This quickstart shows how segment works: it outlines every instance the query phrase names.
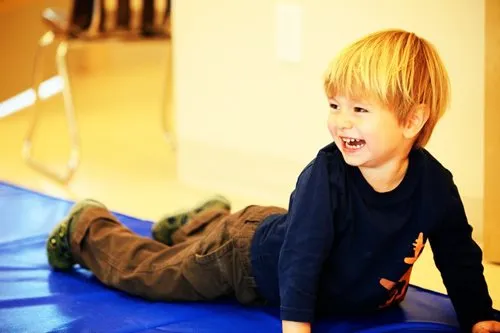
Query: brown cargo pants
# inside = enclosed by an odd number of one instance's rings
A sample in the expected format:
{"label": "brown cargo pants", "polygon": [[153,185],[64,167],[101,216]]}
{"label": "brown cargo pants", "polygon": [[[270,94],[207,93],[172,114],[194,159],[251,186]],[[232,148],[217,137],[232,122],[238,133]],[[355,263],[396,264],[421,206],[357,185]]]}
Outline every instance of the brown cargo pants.
{"label": "brown cargo pants", "polygon": [[173,235],[174,245],[169,246],[146,237],[138,235],[127,228],[110,212],[104,208],[90,207],[83,211],[75,223],[70,242],[72,254],[78,263],[91,270],[100,281],[109,286],[151,300],[182,301],[210,300],[225,296],[235,297],[242,304],[260,303],[262,299],[257,295],[255,280],[252,275],[250,251],[250,244],[257,227],[268,215],[287,212],[283,209],[276,207],[250,206],[232,215],[223,210],[214,210],[202,213],[196,216],[186,225],[177,230]]}

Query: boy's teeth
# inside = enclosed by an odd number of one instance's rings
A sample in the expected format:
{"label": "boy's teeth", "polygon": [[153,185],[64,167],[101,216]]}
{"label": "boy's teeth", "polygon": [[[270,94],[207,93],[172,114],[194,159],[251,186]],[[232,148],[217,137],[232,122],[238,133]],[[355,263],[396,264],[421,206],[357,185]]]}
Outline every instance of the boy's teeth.
{"label": "boy's teeth", "polygon": [[348,142],[355,142],[360,141],[360,140],[352,138],[342,138],[343,141]]}
{"label": "boy's teeth", "polygon": [[360,139],[350,138],[342,138],[342,140],[348,148],[358,149],[363,147],[365,143],[364,140]]}

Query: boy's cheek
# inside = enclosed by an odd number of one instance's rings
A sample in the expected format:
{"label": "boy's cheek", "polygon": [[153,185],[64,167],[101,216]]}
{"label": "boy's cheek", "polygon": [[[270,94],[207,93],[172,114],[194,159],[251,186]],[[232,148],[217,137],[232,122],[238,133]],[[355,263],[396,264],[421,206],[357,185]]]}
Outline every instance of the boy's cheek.
{"label": "boy's cheek", "polygon": [[333,124],[333,122],[329,121],[328,120],[327,126],[330,133],[333,139],[334,138],[335,140],[336,134],[336,128]]}

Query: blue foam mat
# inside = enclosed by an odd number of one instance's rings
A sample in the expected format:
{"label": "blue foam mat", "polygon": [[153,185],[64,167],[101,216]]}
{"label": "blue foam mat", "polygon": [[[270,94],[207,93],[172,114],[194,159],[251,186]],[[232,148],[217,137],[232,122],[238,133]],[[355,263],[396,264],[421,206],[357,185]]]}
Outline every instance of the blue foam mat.
{"label": "blue foam mat", "polygon": [[[73,202],[50,197],[0,181],[0,332],[174,332],[178,333],[197,332],[209,333],[238,332],[279,332],[281,327],[278,309],[268,307],[244,307],[231,300],[197,303],[183,303],[149,302],[103,286],[89,271],[78,269],[71,273],[52,272],[48,267],[44,250],[46,237],[58,220],[66,214]],[[453,308],[448,298],[444,295],[410,285],[407,297],[400,307],[373,316],[354,318],[331,318],[318,320],[312,330],[319,333],[334,332],[459,332]],[[151,224],[142,220],[120,214],[116,214],[121,221],[131,229],[141,235],[149,236]]]}

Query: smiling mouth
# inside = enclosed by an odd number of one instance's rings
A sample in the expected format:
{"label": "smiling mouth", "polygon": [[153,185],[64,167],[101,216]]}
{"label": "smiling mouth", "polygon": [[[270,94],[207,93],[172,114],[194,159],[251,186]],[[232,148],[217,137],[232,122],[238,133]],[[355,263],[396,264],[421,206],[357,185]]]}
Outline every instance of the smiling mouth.
{"label": "smiling mouth", "polygon": [[365,140],[353,138],[345,137],[340,137],[340,138],[343,143],[344,148],[351,150],[356,150],[360,149],[364,147],[366,143]]}

